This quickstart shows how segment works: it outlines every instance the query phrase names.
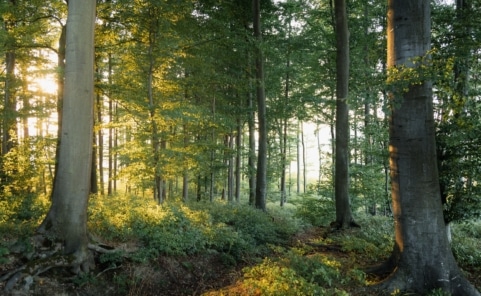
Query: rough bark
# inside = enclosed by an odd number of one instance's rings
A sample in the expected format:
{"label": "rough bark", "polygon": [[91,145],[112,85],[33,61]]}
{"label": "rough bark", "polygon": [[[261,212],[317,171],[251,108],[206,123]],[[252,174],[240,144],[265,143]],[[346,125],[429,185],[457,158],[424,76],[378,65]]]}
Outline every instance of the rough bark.
{"label": "rough bark", "polygon": [[[394,272],[384,281],[376,287],[391,293],[396,290],[424,294],[434,289],[442,289],[452,295],[481,295],[477,290],[463,277],[455,261],[446,234],[441,201],[437,166],[432,97],[432,86],[429,80],[421,75],[419,81],[396,81],[392,95],[392,114],[390,120],[390,138],[389,153],[392,184],[391,188],[395,226],[395,246],[391,258],[395,267]],[[416,69],[414,58],[425,57],[430,48],[430,0],[388,0],[388,67],[392,68],[401,66]]]}

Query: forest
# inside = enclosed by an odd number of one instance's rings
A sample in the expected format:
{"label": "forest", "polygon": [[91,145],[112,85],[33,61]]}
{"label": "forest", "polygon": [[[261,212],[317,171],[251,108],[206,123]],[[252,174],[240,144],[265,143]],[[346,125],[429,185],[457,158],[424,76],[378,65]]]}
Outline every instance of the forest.
{"label": "forest", "polygon": [[0,1],[0,36],[0,136],[0,295],[127,295],[131,296],[150,295],[382,295],[481,296],[481,33],[480,0],[11,0]]}

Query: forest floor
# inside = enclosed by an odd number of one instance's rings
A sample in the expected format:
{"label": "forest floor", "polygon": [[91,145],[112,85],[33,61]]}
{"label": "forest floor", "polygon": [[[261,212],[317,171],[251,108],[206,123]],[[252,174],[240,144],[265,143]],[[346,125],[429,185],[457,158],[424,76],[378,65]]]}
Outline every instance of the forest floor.
{"label": "forest floor", "polygon": [[[159,256],[157,260],[141,263],[123,259],[122,263],[114,264],[97,261],[97,270],[87,275],[80,277],[74,277],[65,270],[57,269],[52,269],[35,277],[30,285],[26,284],[9,294],[2,294],[5,283],[0,283],[0,295],[42,295],[63,296],[67,295],[86,296],[101,295],[105,296],[116,295],[144,296],[155,295],[175,296],[188,295],[263,295],[259,290],[252,290],[244,280],[245,276],[244,271],[246,267],[251,267],[260,263],[261,259],[240,263],[231,261],[220,253],[216,252],[209,252],[201,255],[173,257]],[[325,240],[329,236],[346,236],[348,240],[357,230],[348,230],[349,234],[332,232],[328,227],[311,227],[292,237],[288,246],[283,246],[284,250],[288,248],[294,248],[308,250],[301,254],[306,257],[322,256],[332,261],[337,261],[342,270],[360,269],[367,266],[382,262],[383,258],[375,259],[360,258],[352,251],[346,250],[339,245],[337,240]],[[353,284],[353,281],[346,281],[342,288],[342,293],[334,293],[331,295],[367,295],[362,284]],[[0,275],[22,264],[21,259],[10,254],[9,262],[0,266]],[[477,287],[481,287],[481,274],[479,269],[465,270],[467,278]],[[367,276],[364,283],[375,283],[381,279]],[[283,254],[273,252],[272,259],[277,260]]]}

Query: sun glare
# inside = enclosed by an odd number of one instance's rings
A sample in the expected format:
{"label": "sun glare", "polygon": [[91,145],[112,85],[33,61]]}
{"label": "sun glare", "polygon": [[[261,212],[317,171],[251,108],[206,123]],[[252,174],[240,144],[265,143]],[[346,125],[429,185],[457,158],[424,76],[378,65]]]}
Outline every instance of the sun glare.
{"label": "sun glare", "polygon": [[44,93],[50,94],[54,94],[57,92],[58,86],[56,81],[52,78],[48,77],[46,77],[42,78],[36,79],[35,83],[38,89],[42,91]]}

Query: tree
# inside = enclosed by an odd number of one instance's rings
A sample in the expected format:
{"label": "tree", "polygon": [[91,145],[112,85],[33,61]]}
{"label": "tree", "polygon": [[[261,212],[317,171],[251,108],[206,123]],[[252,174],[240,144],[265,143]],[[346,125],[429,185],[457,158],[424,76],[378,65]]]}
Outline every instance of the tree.
{"label": "tree", "polygon": [[93,67],[95,11],[96,0],[87,0],[85,1],[69,1],[68,8],[66,51],[65,86],[62,113],[63,120],[60,145],[58,170],[52,194],[52,204],[48,213],[37,232],[47,239],[53,238],[57,242],[61,242],[63,255],[73,256],[73,260],[67,260],[66,263],[73,265],[75,271],[88,271],[94,262],[88,249],[87,226],[87,208],[90,185],[90,171],[92,152],[93,114]]}
{"label": "tree", "polygon": [[[436,155],[431,82],[422,70],[428,67],[430,44],[430,0],[388,0],[388,55],[389,79],[393,82],[392,105],[390,124],[390,137],[389,154],[392,185],[391,189],[395,224],[395,244],[390,260],[391,275],[376,287],[391,292],[398,290],[424,294],[431,290],[440,288],[453,295],[481,295],[462,275],[453,256],[446,234],[441,201]],[[410,78],[415,72],[417,79]]]}
{"label": "tree", "polygon": [[[16,55],[14,38],[10,37],[8,40],[5,56],[5,70],[4,95],[4,101],[2,119],[2,125],[1,154],[2,158],[12,150],[15,144],[17,131],[16,115],[17,111],[16,109],[15,86],[15,73]],[[13,16],[12,17],[4,19],[4,27],[7,34],[12,34],[17,22]],[[8,7],[14,11],[16,8],[16,2],[10,0],[8,3]]]}
{"label": "tree", "polygon": [[262,39],[260,13],[260,0],[253,0],[254,32],[254,36],[256,40],[256,54],[255,58],[256,70],[256,85],[258,122],[258,152],[256,182],[255,207],[266,211],[267,172],[267,130],[266,107],[266,101],[264,85],[264,70],[262,49],[260,43]]}
{"label": "tree", "polygon": [[353,226],[357,226],[352,216],[349,194],[349,119],[348,96],[349,66],[349,33],[347,24],[346,5],[346,0],[335,0],[335,21],[336,43],[337,52],[336,59],[336,129],[335,152],[335,192],[336,214],[335,228],[347,228]]}

